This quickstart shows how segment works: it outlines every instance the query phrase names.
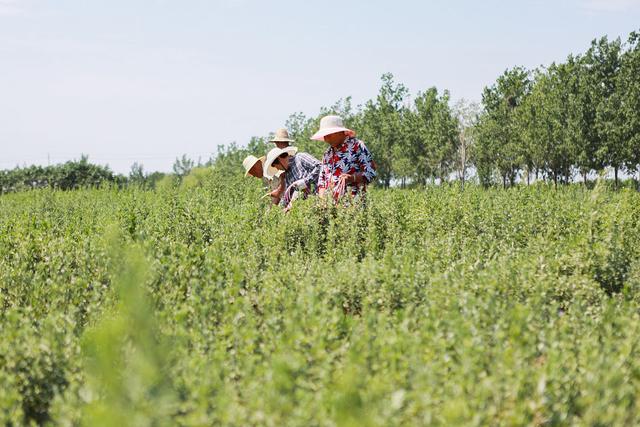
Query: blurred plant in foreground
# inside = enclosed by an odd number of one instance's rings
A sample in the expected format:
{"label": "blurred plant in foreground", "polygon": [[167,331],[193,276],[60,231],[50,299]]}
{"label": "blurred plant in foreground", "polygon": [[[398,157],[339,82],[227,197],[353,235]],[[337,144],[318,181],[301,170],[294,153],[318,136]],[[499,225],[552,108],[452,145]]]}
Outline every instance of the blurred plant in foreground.
{"label": "blurred plant in foreground", "polygon": [[87,396],[89,401],[83,413],[83,424],[93,426],[155,426],[170,425],[170,414],[175,411],[177,401],[169,378],[165,373],[169,362],[167,342],[162,338],[156,326],[153,309],[143,285],[149,278],[149,268],[140,248],[133,246],[117,252],[115,243],[111,243],[115,276],[114,285],[118,295],[118,301],[111,312],[106,312],[101,320],[92,328],[87,329],[83,338],[83,349],[87,372]]}

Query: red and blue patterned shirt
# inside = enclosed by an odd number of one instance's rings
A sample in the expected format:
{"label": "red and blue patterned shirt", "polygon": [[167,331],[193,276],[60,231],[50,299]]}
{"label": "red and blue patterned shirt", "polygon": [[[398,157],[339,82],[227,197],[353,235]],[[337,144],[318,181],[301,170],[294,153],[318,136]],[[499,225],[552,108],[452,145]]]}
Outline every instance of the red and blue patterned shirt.
{"label": "red and blue patterned shirt", "polygon": [[329,147],[324,154],[321,165],[320,175],[318,181],[318,189],[328,189],[333,190],[337,185],[342,174],[348,174],[361,173],[363,177],[363,182],[359,184],[348,184],[345,194],[350,194],[354,197],[361,192],[366,192],[366,185],[372,181],[375,177],[376,173],[371,153],[363,142],[353,137],[347,137],[344,142],[336,147]]}

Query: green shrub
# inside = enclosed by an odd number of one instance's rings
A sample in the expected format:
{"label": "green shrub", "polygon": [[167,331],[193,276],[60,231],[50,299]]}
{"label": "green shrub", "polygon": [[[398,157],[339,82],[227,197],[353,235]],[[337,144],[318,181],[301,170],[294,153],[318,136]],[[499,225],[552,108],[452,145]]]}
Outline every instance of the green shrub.
{"label": "green shrub", "polygon": [[261,184],[212,169],[187,176],[181,185],[168,181],[154,190],[105,188],[63,192],[48,190],[0,196],[0,425],[320,425],[635,425],[639,423],[640,345],[640,195],[632,190],[533,187],[508,190],[448,187],[370,191],[366,207],[324,207],[314,199],[300,201],[288,215],[261,199]]}

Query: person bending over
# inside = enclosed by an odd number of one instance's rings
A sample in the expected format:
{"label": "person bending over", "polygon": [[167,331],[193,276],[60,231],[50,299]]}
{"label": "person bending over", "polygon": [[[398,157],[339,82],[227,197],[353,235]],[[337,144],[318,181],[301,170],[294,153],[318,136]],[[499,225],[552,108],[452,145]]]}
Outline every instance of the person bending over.
{"label": "person bending over", "polygon": [[273,191],[280,187],[280,180],[279,178],[283,172],[271,167],[268,175],[264,173],[264,163],[266,159],[266,156],[258,157],[250,155],[243,160],[243,166],[245,170],[245,177],[252,176],[262,180],[265,190]]}
{"label": "person bending over", "polygon": [[291,202],[301,195],[315,194],[317,191],[317,184],[320,171],[320,162],[315,158],[309,154],[304,152],[298,153],[296,147],[287,147],[283,148],[274,148],[267,154],[264,166],[264,175],[270,175],[269,168],[273,167],[278,170],[283,172],[280,187],[270,193],[275,204],[283,200],[286,211],[291,208]]}

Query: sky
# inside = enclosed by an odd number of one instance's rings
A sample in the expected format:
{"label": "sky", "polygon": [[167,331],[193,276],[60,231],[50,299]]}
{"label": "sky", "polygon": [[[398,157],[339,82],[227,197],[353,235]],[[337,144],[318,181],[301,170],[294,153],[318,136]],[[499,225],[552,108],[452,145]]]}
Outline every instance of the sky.
{"label": "sky", "polygon": [[414,94],[433,86],[450,91],[452,99],[480,100],[483,87],[492,84],[505,69],[518,65],[532,69],[585,51],[595,37],[626,38],[629,32],[640,29],[640,0],[452,0],[432,1],[326,0],[322,2],[233,0],[0,0],[0,169],[34,164],[47,165],[87,156],[91,162],[108,165],[116,172],[127,174],[133,162],[142,163],[147,171],[169,171],[177,156],[207,159],[224,143],[246,144],[251,136],[264,136],[282,126],[292,112],[316,115],[321,108],[349,95],[356,106],[377,95],[381,74],[390,72]]}

